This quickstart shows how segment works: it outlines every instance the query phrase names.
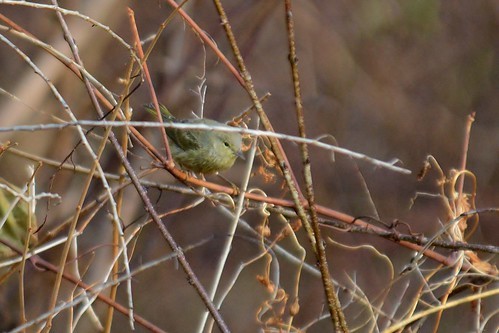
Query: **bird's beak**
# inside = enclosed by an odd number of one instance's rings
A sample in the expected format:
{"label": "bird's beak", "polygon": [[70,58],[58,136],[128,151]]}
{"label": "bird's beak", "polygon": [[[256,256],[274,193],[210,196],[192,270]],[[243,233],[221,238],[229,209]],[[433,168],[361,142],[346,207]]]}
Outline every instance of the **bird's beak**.
{"label": "bird's beak", "polygon": [[240,150],[236,152],[235,151],[235,155],[243,160],[245,160],[245,157],[242,151],[243,150]]}

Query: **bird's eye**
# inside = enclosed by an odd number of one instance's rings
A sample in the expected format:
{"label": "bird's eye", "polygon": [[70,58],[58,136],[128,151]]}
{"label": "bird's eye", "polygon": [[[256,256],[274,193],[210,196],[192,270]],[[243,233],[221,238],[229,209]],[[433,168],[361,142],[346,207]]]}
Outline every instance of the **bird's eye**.
{"label": "bird's eye", "polygon": [[225,147],[229,147],[230,146],[228,142],[226,141],[223,142],[223,143]]}

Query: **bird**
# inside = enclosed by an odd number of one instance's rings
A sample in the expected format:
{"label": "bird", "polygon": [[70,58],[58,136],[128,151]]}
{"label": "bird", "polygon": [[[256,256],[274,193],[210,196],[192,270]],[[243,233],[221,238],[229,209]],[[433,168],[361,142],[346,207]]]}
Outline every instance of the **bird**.
{"label": "bird", "polygon": [[[213,130],[170,128],[166,128],[166,132],[172,157],[183,169],[197,173],[206,174],[217,173],[231,168],[238,157],[244,159],[242,148],[242,134],[234,132],[225,132]],[[174,117],[164,105],[159,105],[162,117],[165,122],[184,124],[189,124],[213,126],[230,128],[230,126],[212,119],[205,118],[191,119],[184,119],[180,120]],[[150,113],[156,115],[156,110],[153,104],[148,104],[143,107]]]}

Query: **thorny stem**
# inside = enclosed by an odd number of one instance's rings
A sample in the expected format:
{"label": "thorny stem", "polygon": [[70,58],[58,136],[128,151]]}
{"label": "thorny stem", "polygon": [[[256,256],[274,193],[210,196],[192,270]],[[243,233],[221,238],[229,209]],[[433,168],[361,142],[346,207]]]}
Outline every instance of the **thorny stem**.
{"label": "thorny stem", "polygon": [[[309,238],[316,238],[310,241],[315,245],[315,251],[325,291],[329,309],[336,332],[349,332],[345,317],[338,297],[335,291],[331,276],[329,270],[324,243],[321,234],[315,203],[315,199],[311,169],[311,163],[308,151],[308,146],[303,143],[300,146],[302,154],[303,172],[305,183],[306,196],[308,201],[308,210],[311,221],[306,220],[305,223],[310,223],[314,234],[308,234]],[[288,35],[289,49],[289,59],[291,68],[295,99],[295,104],[298,123],[299,134],[303,139],[306,135],[300,85],[297,55],[295,41],[294,24],[291,0],[285,0],[284,4]]]}

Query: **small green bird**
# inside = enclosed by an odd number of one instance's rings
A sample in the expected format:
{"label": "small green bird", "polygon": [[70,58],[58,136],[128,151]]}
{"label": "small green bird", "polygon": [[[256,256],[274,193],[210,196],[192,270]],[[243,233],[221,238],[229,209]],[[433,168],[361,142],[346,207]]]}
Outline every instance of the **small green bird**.
{"label": "small green bird", "polygon": [[[208,174],[230,169],[238,157],[245,159],[241,149],[242,143],[242,137],[240,133],[215,131],[196,129],[188,129],[166,128],[166,132],[169,140],[169,145],[173,159],[183,168],[198,173]],[[211,119],[195,119],[177,120],[168,110],[164,105],[160,105],[160,110],[163,117],[164,121],[173,123],[196,124],[202,124],[210,126],[222,126],[229,127],[227,125]],[[146,110],[152,114],[156,115],[156,111],[153,105],[149,104],[144,106]]]}

